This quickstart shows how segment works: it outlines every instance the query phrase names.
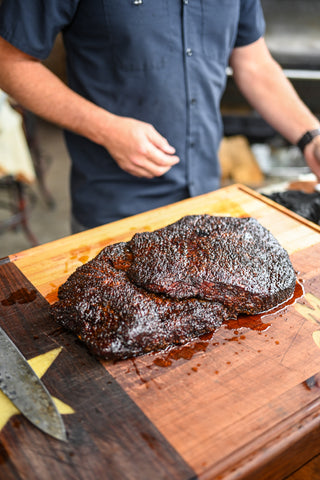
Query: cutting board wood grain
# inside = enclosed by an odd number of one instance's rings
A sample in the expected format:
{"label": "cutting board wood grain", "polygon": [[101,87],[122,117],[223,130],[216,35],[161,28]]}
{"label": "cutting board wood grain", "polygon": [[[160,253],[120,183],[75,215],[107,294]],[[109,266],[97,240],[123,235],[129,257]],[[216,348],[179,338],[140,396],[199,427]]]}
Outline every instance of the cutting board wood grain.
{"label": "cutting board wood grain", "polygon": [[[320,452],[319,436],[320,389],[309,381],[320,369],[320,228],[241,185],[234,185],[215,192],[116,222],[12,255],[0,264],[1,292],[1,323],[28,359],[62,347],[61,352],[42,378],[52,394],[73,409],[74,413],[63,416],[68,431],[68,444],[59,443],[38,431],[20,416],[10,417],[0,432],[0,478],[43,478],[43,472],[48,467],[48,479],[60,474],[68,478],[145,479],[249,479],[273,480],[282,479]],[[78,267],[96,255],[105,245],[130,239],[135,232],[155,229],[171,223],[186,214],[208,213],[215,215],[252,216],[271,231],[287,250],[298,275],[299,283],[294,299],[277,312],[262,316],[246,324],[244,319],[236,325],[223,326],[212,336],[203,337],[183,347],[116,363],[96,360],[74,336],[55,324],[48,314],[49,304],[56,300],[58,287]]]}

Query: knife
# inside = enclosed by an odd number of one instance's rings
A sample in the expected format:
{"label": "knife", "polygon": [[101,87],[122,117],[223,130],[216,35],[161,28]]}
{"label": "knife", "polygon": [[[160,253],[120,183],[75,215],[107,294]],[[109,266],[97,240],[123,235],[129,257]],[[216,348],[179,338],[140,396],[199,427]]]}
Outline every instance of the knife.
{"label": "knife", "polygon": [[0,388],[2,391],[31,423],[44,432],[59,440],[66,441],[66,434],[63,422],[50,394],[40,379],[22,354],[3,329],[0,326]]}

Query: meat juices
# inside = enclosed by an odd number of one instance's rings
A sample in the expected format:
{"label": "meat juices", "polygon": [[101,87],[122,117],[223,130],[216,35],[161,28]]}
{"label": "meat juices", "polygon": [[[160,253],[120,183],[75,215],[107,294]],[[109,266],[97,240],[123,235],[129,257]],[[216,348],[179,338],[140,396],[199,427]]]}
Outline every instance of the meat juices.
{"label": "meat juices", "polygon": [[104,358],[121,359],[161,350],[174,345],[182,345],[204,333],[214,332],[224,321],[236,318],[238,314],[256,314],[270,309],[286,301],[295,292],[296,276],[287,252],[278,242],[269,231],[252,218],[217,217],[206,215],[185,216],[174,223],[156,231],[136,234],[129,242],[106,246],[94,259],[78,268],[59,289],[58,295],[59,299],[51,308],[51,313],[56,321],[75,333],[96,354]]}

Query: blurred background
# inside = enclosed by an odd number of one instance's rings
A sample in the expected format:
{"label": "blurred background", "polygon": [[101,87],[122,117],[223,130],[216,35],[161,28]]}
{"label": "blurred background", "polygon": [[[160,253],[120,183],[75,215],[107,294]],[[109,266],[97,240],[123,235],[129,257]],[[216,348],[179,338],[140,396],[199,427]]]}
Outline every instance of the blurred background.
{"label": "blurred background", "polygon": [[[0,132],[0,258],[70,234],[70,216],[69,177],[70,163],[61,129],[38,118],[25,111],[10,98],[10,107],[14,113],[10,122],[5,122],[7,128]],[[299,188],[314,193],[315,179],[305,164],[302,156],[297,148],[289,144],[282,138],[252,110],[235,87],[230,72],[222,104],[222,110],[225,132],[220,152],[222,171],[222,185],[241,182],[265,194],[292,188]],[[267,24],[266,41],[273,55],[279,62],[301,97],[314,113],[320,117],[320,36],[319,32],[320,18],[320,0],[262,0]],[[65,81],[65,59],[62,38],[58,36],[54,49],[45,64]],[[22,138],[17,138],[12,134],[15,122],[21,122]],[[3,110],[4,98],[0,96],[0,120]]]}

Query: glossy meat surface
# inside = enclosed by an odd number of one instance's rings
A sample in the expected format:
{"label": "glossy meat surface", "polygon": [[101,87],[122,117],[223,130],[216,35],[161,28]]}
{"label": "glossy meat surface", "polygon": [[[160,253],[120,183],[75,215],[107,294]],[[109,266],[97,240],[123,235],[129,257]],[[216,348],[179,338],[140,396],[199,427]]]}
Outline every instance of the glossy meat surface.
{"label": "glossy meat surface", "polygon": [[231,314],[222,304],[195,299],[178,300],[145,291],[131,282],[126,275],[126,269],[131,256],[126,244],[120,243],[105,248],[96,258],[77,269],[59,289],[59,300],[51,308],[51,313],[58,322],[78,335],[94,353],[105,358],[125,358],[149,352],[162,350],[170,346],[183,344],[205,333],[214,331]]}
{"label": "glossy meat surface", "polygon": [[288,299],[294,292],[296,276],[287,253],[272,235],[255,220],[250,218],[214,217],[208,215],[186,216],[173,224],[156,231],[137,234],[128,243],[119,243],[105,247],[94,259],[78,268],[59,289],[58,295],[59,299],[51,308],[51,313],[57,322],[75,333],[95,354],[108,359],[121,359],[161,350],[177,345],[182,345],[206,333],[213,332],[225,321],[236,318],[239,313],[256,313],[268,310]]}
{"label": "glossy meat surface", "polygon": [[128,271],[129,278],[136,284],[150,291],[164,294],[173,298],[185,298],[196,297],[208,300],[216,300],[231,308],[233,312],[253,314],[268,310],[287,299],[294,291],[296,279],[295,273],[287,253],[270,232],[253,218],[217,217],[206,215],[186,216],[175,223],[157,231],[136,234],[128,244],[133,256],[133,261]]}

